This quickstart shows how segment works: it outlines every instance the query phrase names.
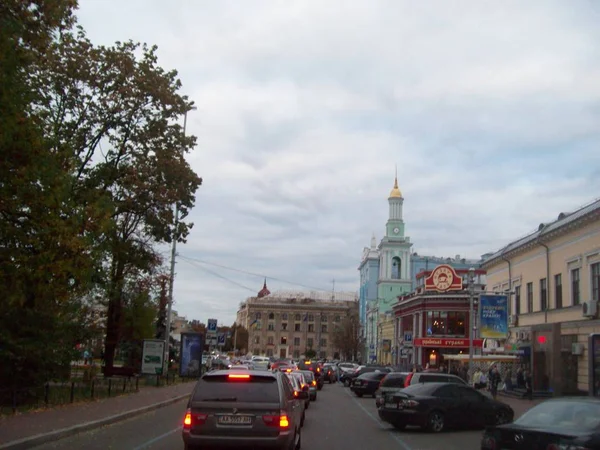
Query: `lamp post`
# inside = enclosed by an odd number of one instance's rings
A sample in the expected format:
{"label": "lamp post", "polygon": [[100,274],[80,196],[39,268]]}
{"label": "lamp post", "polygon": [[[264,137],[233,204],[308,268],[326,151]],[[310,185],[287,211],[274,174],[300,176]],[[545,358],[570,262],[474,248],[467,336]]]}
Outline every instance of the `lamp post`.
{"label": "lamp post", "polygon": [[[168,370],[169,358],[171,318],[173,299],[175,268],[176,249],[177,241],[177,231],[179,220],[179,208],[177,203],[175,204],[174,221],[174,232],[172,238],[172,244],[170,265],[169,288],[167,309],[166,326],[165,334],[166,346],[163,370],[163,374],[167,374]],[[183,135],[184,139],[186,135],[187,117],[188,111],[185,111],[184,116]],[[191,110],[196,110],[196,107],[191,107]]]}
{"label": "lamp post", "polygon": [[474,342],[474,334],[476,329],[475,325],[474,310],[474,277],[475,269],[471,267],[468,272],[468,279],[469,301],[469,368],[469,376],[471,376],[473,372]]}

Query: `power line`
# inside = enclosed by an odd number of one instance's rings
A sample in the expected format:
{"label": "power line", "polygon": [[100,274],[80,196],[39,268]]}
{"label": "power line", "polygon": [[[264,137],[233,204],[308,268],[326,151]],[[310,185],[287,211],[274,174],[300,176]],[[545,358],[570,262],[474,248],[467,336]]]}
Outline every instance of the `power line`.
{"label": "power line", "polygon": [[254,293],[256,290],[241,284],[210,270],[203,267],[193,261],[188,261],[189,258],[182,257],[180,258],[189,264],[190,264],[212,275],[222,279],[237,286],[248,290]]}
{"label": "power line", "polygon": [[231,267],[198,259],[199,258],[192,258],[181,255],[178,255],[183,259],[191,260],[196,262],[213,266],[249,275],[281,282],[292,285],[298,286],[317,291],[329,292],[332,290],[328,289],[319,288],[298,283],[278,278],[263,274],[261,274]]}

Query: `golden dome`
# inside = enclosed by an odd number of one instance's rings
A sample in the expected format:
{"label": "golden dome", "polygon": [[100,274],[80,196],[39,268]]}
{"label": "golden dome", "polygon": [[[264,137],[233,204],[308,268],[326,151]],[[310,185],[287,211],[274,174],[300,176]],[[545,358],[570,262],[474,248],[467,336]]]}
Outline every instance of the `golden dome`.
{"label": "golden dome", "polygon": [[402,195],[401,191],[399,190],[397,178],[396,176],[395,179],[394,186],[390,193],[389,198],[403,198]]}

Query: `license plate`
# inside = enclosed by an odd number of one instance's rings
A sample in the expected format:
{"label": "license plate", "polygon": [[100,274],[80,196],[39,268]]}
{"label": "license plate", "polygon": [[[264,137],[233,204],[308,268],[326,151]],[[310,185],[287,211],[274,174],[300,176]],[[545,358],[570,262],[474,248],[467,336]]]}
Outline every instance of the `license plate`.
{"label": "license plate", "polygon": [[362,383],[361,381],[355,381],[354,384],[355,386],[359,386],[363,384]]}
{"label": "license plate", "polygon": [[222,415],[218,417],[218,423],[226,425],[250,425],[252,422],[252,416],[238,415]]}
{"label": "license plate", "polygon": [[398,409],[398,404],[396,403],[385,403],[385,408],[394,409]]}

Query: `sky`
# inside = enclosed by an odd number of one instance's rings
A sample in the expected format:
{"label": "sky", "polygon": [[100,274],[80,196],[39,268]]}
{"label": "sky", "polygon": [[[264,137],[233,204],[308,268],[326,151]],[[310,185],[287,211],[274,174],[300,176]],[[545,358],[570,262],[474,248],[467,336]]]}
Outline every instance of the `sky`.
{"label": "sky", "polygon": [[190,319],[216,318],[225,325],[233,323],[240,303],[260,289],[266,276],[269,290],[358,291],[360,258],[373,233],[381,240],[388,214],[387,198],[394,182],[395,166],[403,195],[406,231],[419,255],[478,258],[536,229],[538,225],[600,197],[600,4],[591,0],[555,1],[430,0],[426,2],[391,0],[267,0],[170,0],[80,0],[79,21],[95,44],[108,44],[129,39],[157,45],[160,65],[179,71],[183,92],[195,102],[198,109],[188,114],[188,132],[198,137],[198,145],[187,158],[204,183],[197,192],[196,205],[190,216],[195,225],[186,244],[178,246],[173,308]]}

